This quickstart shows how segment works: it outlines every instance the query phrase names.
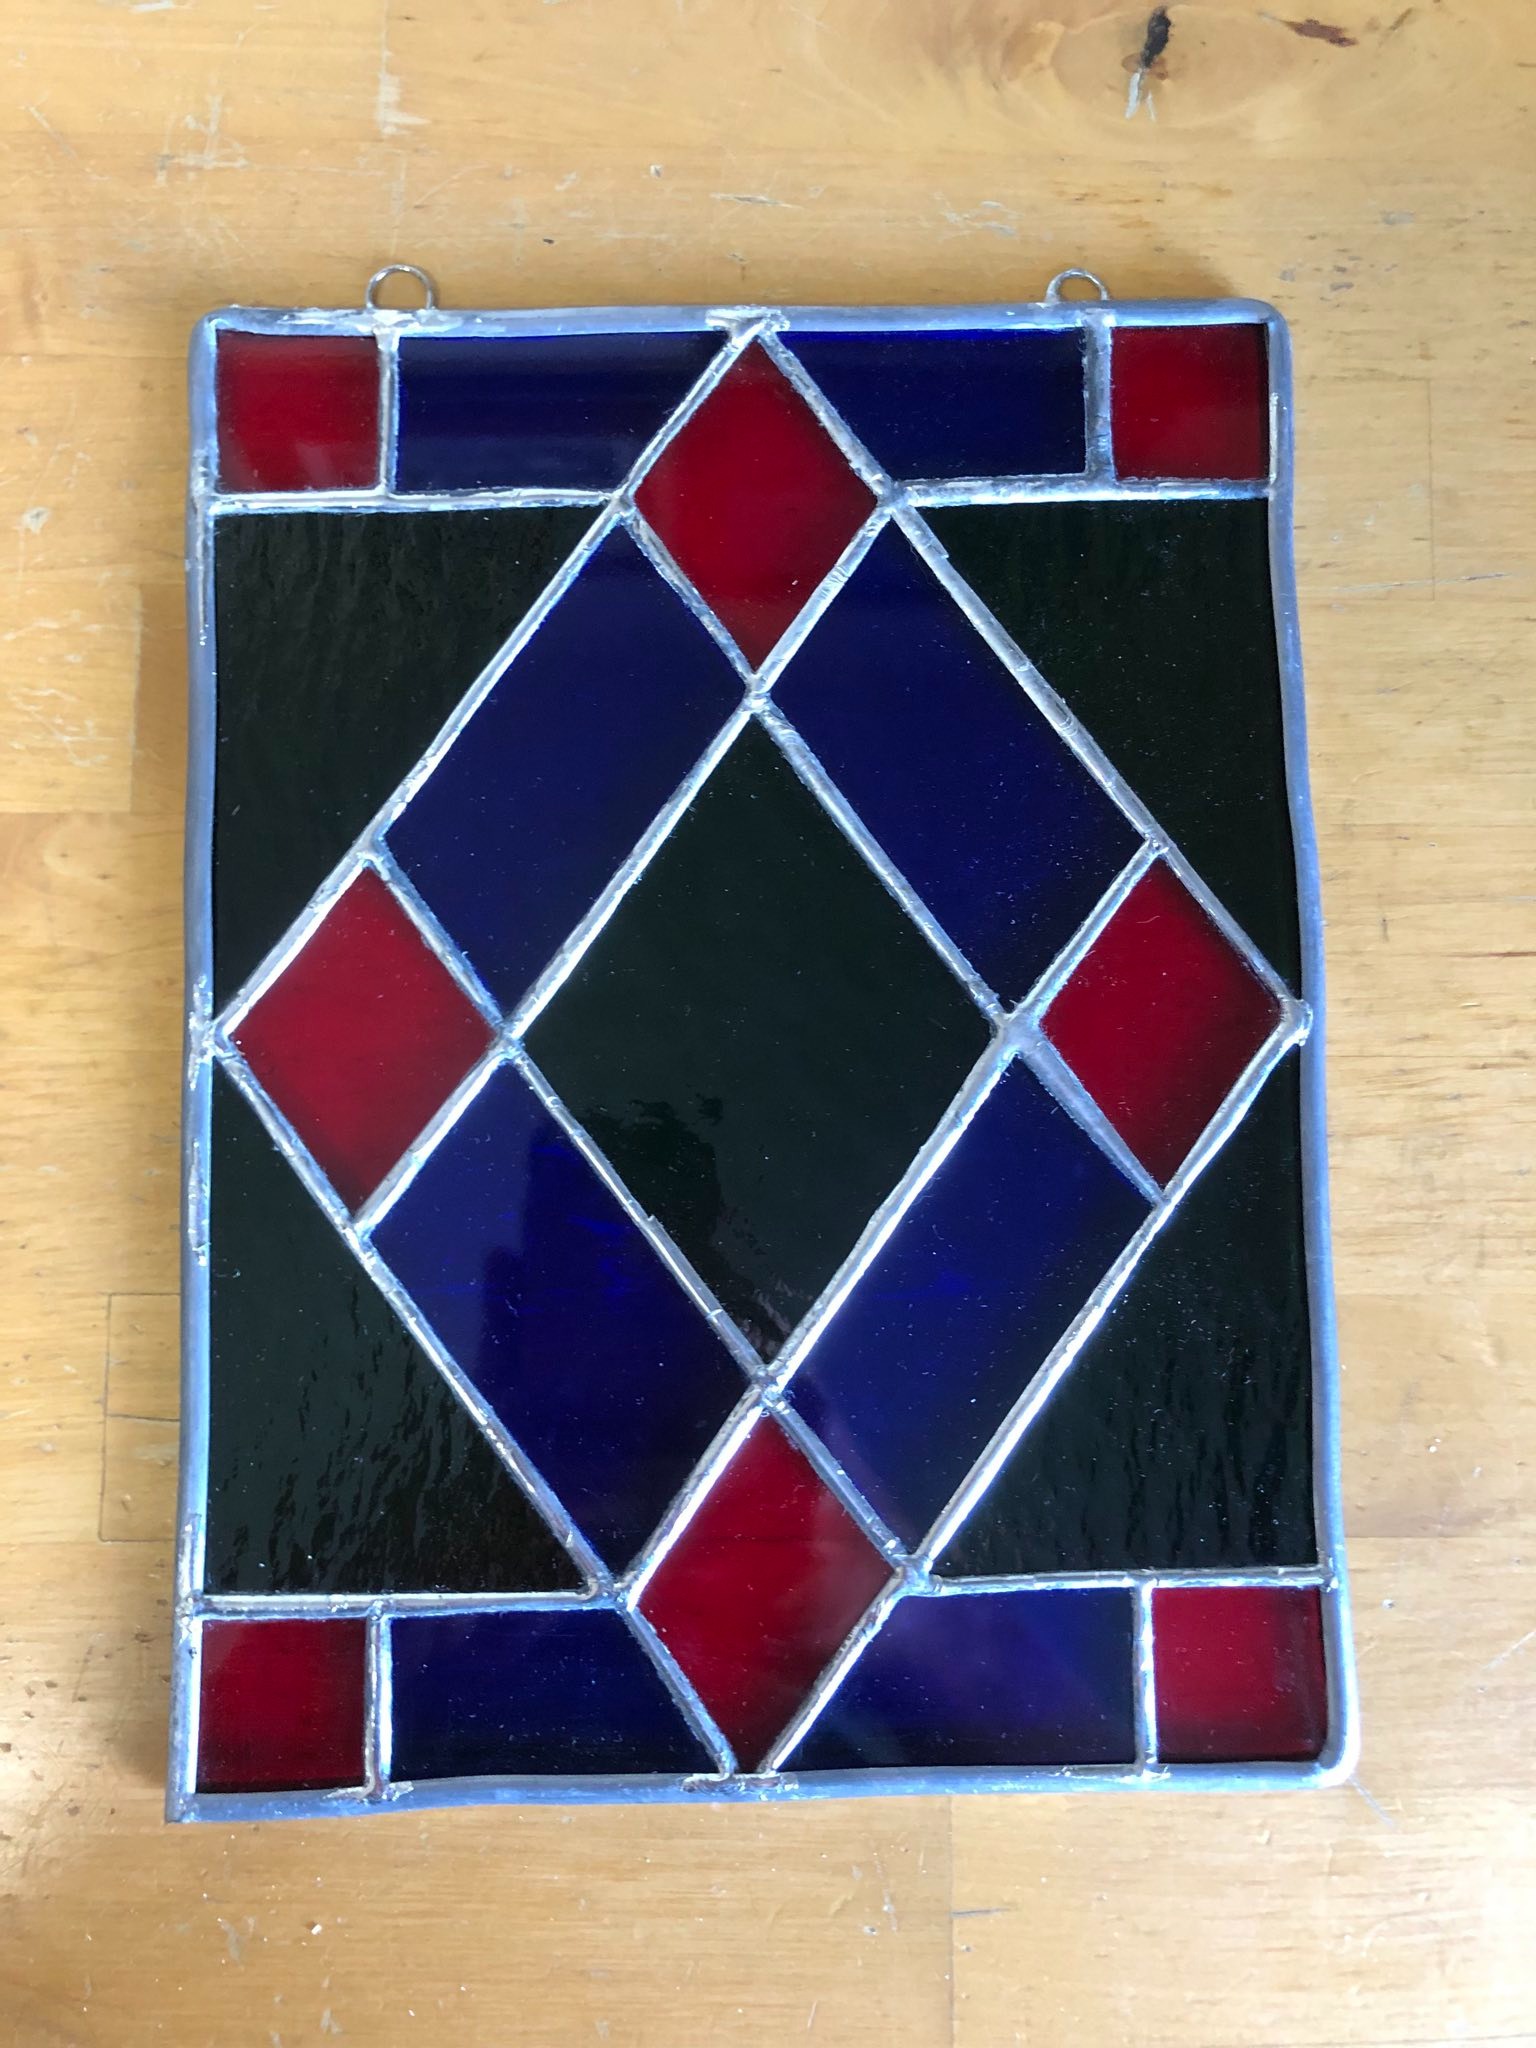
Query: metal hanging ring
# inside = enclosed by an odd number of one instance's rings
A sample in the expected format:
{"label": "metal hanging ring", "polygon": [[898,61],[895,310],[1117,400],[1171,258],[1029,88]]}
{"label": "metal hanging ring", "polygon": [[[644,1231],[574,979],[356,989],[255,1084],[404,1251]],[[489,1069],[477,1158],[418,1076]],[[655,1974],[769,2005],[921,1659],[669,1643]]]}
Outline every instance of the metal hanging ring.
{"label": "metal hanging ring", "polygon": [[1080,280],[1092,286],[1100,302],[1107,302],[1111,296],[1109,289],[1097,275],[1086,269],[1078,267],[1068,267],[1053,277],[1046,289],[1043,303],[1052,306],[1067,302],[1064,287],[1070,280]]}
{"label": "metal hanging ring", "polygon": [[380,310],[377,294],[380,287],[390,277],[398,275],[408,276],[416,279],[424,291],[424,305],[421,310],[430,312],[436,309],[438,302],[435,284],[429,273],[421,267],[407,263],[390,263],[377,270],[369,280],[365,292],[364,304],[370,310]]}

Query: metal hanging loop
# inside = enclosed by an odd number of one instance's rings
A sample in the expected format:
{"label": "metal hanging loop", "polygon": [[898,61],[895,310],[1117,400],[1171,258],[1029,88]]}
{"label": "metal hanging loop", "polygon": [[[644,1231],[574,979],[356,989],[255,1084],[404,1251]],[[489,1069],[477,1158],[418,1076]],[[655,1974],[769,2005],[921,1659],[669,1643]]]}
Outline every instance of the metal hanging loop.
{"label": "metal hanging loop", "polygon": [[1056,274],[1048,284],[1044,297],[1044,303],[1050,307],[1068,302],[1064,288],[1069,281],[1080,280],[1092,287],[1101,303],[1109,301],[1111,294],[1107,286],[1097,275],[1086,269],[1078,267],[1069,267]]}
{"label": "metal hanging loop", "polygon": [[363,302],[368,310],[391,310],[379,308],[378,292],[383,283],[393,276],[408,276],[418,281],[424,293],[424,304],[421,310],[430,312],[436,309],[438,304],[436,286],[431,276],[425,269],[410,263],[390,263],[377,270],[368,281]]}

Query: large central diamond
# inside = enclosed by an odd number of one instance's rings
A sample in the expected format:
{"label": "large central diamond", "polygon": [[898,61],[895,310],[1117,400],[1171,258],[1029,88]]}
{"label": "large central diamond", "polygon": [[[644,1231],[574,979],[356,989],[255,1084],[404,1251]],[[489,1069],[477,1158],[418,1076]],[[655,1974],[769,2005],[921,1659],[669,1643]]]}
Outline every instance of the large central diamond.
{"label": "large central diamond", "polygon": [[774,1355],[833,1275],[939,1120],[988,1040],[988,1025],[955,978],[761,729],[749,724],[526,1038],[531,1056],[605,1152],[638,1201],[659,1220],[764,1357]]}

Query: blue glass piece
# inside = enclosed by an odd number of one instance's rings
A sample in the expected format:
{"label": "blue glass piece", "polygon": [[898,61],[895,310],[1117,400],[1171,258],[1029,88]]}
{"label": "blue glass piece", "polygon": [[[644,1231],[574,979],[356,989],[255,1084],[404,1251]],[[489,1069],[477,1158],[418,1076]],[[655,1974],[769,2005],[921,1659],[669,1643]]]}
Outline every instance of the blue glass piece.
{"label": "blue glass piece", "polygon": [[397,488],[404,491],[516,486],[607,490],[620,484],[675,405],[707,367],[722,342],[716,333],[629,334],[403,339],[399,351],[400,396]]}
{"label": "blue glass piece", "polygon": [[1033,1591],[908,1598],[899,1603],[788,1763],[793,1770],[875,1767],[1095,1765],[1132,1762],[1135,1758],[1133,1597],[1119,1588]]}
{"label": "blue glass piece", "polygon": [[1013,331],[939,330],[912,332],[796,331],[782,337],[845,421],[881,465],[898,481],[1082,473],[1086,460],[1084,351],[1081,329],[1022,329]]}
{"label": "blue glass piece", "polygon": [[447,1349],[548,1481],[595,1548],[615,1566],[629,1561],[744,1389],[741,1376],[714,1331],[618,1203],[515,1070],[504,1067],[470,1104],[375,1231],[375,1244]]}
{"label": "blue glass piece", "polygon": [[468,722],[387,836],[396,858],[493,992],[509,1009],[524,994],[591,905],[740,698],[740,679],[706,629],[621,530],[604,541]]}
{"label": "blue glass piece", "polygon": [[922,1537],[1060,1336],[1146,1214],[1147,1201],[1019,1061],[1008,1070],[815,1345],[791,1386],[792,1400],[895,1532],[914,1544]]}
{"label": "blue glass piece", "polygon": [[685,1721],[647,1654],[619,1615],[610,1611],[528,1611],[399,1616],[391,1623],[393,1719],[392,1775],[395,1781],[481,1775],[574,1775],[690,1772],[713,1763]]}
{"label": "blue glass piece", "polygon": [[1069,750],[897,529],[886,528],[811,633],[776,686],[775,701],[802,733],[863,820],[939,921],[995,990],[1010,1001],[1022,998],[1078,927],[1139,843],[1124,814]]}

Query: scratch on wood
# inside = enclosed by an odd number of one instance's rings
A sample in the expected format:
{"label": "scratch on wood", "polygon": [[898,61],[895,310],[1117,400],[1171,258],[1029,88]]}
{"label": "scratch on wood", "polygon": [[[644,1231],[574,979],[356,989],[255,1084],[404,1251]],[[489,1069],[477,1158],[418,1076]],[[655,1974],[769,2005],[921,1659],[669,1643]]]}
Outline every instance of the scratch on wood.
{"label": "scratch on wood", "polygon": [[183,118],[182,126],[193,135],[202,139],[195,148],[177,151],[169,148],[169,131],[166,146],[156,159],[156,184],[164,184],[170,168],[200,171],[245,168],[248,162],[245,152],[238,146],[225,140],[222,133],[224,102],[222,92],[209,95],[206,121],[190,113]]}
{"label": "scratch on wood", "polygon": [[402,81],[392,68],[389,47],[389,11],[386,5],[383,14],[380,37],[380,57],[374,111],[375,124],[380,137],[396,136],[414,127],[426,125],[424,117],[406,112],[402,103]]}
{"label": "scratch on wood", "polygon": [[1363,1785],[1357,1776],[1352,1775],[1348,1781],[1350,1786],[1376,1815],[1383,1825],[1393,1830],[1398,1829],[1398,1822]]}
{"label": "scratch on wood", "polygon": [[1003,202],[983,198],[970,211],[963,211],[951,206],[944,194],[936,192],[933,196],[938,203],[941,217],[949,226],[962,231],[982,231],[1015,238],[1019,231],[1018,214]]}
{"label": "scratch on wood", "polygon": [[50,138],[63,153],[71,157],[76,155],[75,149],[38,107],[31,104],[24,104],[24,110]]}
{"label": "scratch on wood", "polygon": [[1507,1661],[1536,1639],[1536,1627],[1528,1631],[1507,1648],[1494,1657],[1484,1666],[1484,1670],[1493,1670]]}

